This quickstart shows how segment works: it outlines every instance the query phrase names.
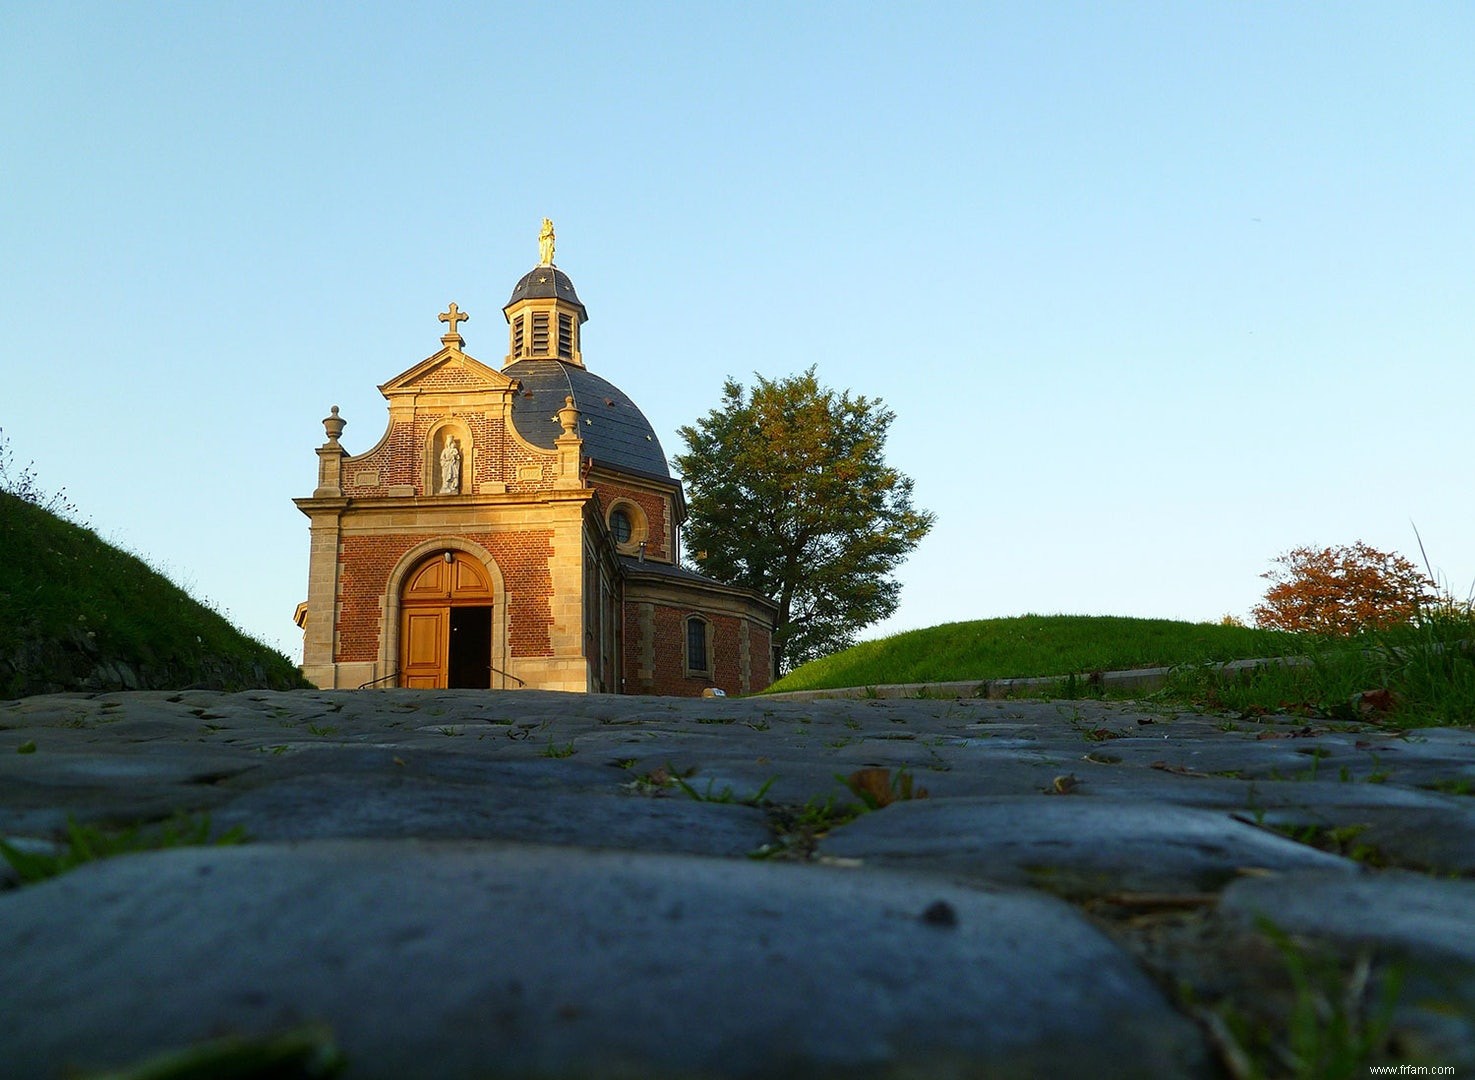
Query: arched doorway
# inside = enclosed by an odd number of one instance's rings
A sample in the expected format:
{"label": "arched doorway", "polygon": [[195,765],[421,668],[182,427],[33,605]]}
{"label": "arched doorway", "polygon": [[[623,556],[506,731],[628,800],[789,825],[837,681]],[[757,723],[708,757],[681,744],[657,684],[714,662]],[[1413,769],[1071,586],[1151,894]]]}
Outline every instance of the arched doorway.
{"label": "arched doorway", "polygon": [[399,685],[412,688],[490,688],[492,674],[494,589],[485,569],[468,554],[447,550],[429,557],[408,574],[401,595]]}

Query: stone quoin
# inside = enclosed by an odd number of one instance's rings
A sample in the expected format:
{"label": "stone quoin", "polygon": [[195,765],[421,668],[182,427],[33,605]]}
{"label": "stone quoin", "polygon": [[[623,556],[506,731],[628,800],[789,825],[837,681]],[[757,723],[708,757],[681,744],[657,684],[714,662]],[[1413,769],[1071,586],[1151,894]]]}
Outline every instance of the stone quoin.
{"label": "stone quoin", "polygon": [[328,440],[318,448],[318,483],[311,497],[293,500],[310,521],[309,594],[295,617],[304,634],[304,675],[320,687],[527,688],[588,692],[697,695],[717,689],[732,694],[760,691],[773,680],[771,641],[777,607],[764,596],[696,574],[680,566],[680,530],[687,514],[684,496],[649,421],[622,391],[585,367],[580,339],[587,312],[567,275],[553,264],[553,229],[546,219],[540,237],[540,263],[518,281],[504,310],[509,346],[498,370],[467,354],[459,325],[472,319],[453,302],[438,318],[448,326],[438,351],[378,387],[388,402],[388,427],[375,446],[353,455],[339,442],[347,422],[335,405],[323,423]]}

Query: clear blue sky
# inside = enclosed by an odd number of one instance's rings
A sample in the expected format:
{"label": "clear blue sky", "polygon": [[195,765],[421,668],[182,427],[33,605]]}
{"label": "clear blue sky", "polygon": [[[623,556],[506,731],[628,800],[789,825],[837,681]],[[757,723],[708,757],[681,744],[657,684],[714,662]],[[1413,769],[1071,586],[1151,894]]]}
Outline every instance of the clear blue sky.
{"label": "clear blue sky", "polygon": [[1475,383],[1475,6],[1468,3],[555,4],[9,3],[0,8],[0,424],[45,486],[63,487],[100,534],[143,554],[262,639],[296,656],[292,609],[306,594],[308,524],[289,499],[311,493],[327,407],[341,405],[351,453],[374,445],[387,417],[376,386],[439,348],[437,313],[460,303],[468,352],[496,365],[506,348],[501,306],[535,258],[539,219],[556,221],[559,259],[589,308],[585,361],[640,403],[672,456],[678,428],[716,405],[724,376],[783,375],[817,364],[822,381],[881,398],[897,413],[888,450],[939,523],[902,571],[903,604],[881,631],[1033,610],[1212,619],[1250,609],[1273,556],[1294,545],[1366,542],[1418,556],[1410,521],[1457,592],[1475,583],[1472,417]]}

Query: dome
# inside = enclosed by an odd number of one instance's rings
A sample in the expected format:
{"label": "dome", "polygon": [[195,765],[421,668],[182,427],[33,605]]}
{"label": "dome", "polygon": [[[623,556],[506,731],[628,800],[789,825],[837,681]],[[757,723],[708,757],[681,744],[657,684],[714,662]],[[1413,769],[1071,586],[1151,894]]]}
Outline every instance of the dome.
{"label": "dome", "polygon": [[662,447],[647,419],[629,397],[611,383],[579,366],[550,359],[520,360],[501,369],[504,375],[522,382],[522,389],[513,399],[512,421],[518,434],[531,444],[551,450],[562,430],[556,414],[570,395],[580,413],[579,434],[584,441],[584,455],[598,464],[619,471],[670,480],[670,473]]}
{"label": "dome", "polygon": [[516,285],[504,310],[521,301],[532,299],[550,298],[563,300],[579,307],[581,321],[587,318],[587,312],[578,297],[571,281],[565,273],[553,266],[539,265],[523,276]]}

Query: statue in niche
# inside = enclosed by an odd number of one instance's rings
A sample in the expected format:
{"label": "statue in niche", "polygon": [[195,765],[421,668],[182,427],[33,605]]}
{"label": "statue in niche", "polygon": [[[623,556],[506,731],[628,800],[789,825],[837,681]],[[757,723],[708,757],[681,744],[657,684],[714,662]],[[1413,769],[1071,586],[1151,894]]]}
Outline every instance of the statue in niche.
{"label": "statue in niche", "polygon": [[453,434],[448,439],[440,455],[441,484],[439,494],[458,494],[460,490],[460,479],[462,455],[456,438]]}

